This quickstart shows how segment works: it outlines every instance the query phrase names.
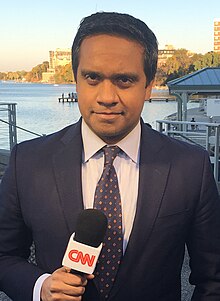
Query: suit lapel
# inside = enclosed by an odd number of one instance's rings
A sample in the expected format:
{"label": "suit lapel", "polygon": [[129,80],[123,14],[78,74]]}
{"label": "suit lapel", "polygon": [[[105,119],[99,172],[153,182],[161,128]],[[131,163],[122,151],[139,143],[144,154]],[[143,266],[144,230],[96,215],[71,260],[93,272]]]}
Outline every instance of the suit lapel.
{"label": "suit lapel", "polygon": [[82,151],[81,126],[81,122],[78,123],[70,127],[61,140],[61,146],[53,157],[53,165],[56,183],[61,205],[67,224],[68,229],[71,235],[75,226],[75,222],[78,214],[83,208],[82,188],[81,181],[81,173]]}
{"label": "suit lapel", "polygon": [[129,240],[129,242],[121,264],[115,284],[111,293],[113,297],[120,287],[125,282],[124,277],[131,272],[134,265],[135,258],[138,258],[140,252],[145,248],[155,223],[162,200],[165,189],[170,168],[170,163],[169,154],[166,154],[166,150],[162,142],[161,136],[157,133],[148,128],[142,124],[142,133],[140,155],[139,187],[138,193],[137,206],[133,227]]}
{"label": "suit lapel", "polygon": [[[130,242],[135,244],[138,242],[140,246],[139,251],[146,244],[154,225],[155,221],[157,217],[164,193],[170,168],[170,159],[168,154],[166,154],[166,150],[164,146],[161,142],[160,137],[153,137],[158,135],[153,132],[148,132],[142,126],[142,140],[140,158],[140,166],[139,187],[137,203],[137,208]],[[140,239],[140,242],[136,241]]]}

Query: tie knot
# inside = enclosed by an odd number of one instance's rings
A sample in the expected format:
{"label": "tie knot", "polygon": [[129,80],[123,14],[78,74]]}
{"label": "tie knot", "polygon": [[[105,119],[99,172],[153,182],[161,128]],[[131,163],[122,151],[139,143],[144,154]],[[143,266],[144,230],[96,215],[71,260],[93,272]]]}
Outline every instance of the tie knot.
{"label": "tie knot", "polygon": [[104,147],[103,147],[105,158],[105,165],[110,164],[111,166],[115,158],[120,151],[120,148],[117,146],[106,146]]}

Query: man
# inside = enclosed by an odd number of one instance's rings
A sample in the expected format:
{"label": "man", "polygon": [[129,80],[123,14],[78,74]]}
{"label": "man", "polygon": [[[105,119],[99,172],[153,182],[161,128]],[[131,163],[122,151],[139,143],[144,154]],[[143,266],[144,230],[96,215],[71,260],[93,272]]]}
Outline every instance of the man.
{"label": "man", "polygon": [[[186,244],[189,251],[191,270],[190,282],[196,286],[192,300],[209,301],[220,300],[220,203],[207,152],[199,148],[167,137],[153,130],[140,119],[144,101],[150,97],[157,61],[157,41],[151,30],[141,21],[125,14],[103,12],[92,15],[83,20],[74,41],[72,51],[73,69],[76,80],[79,107],[82,115],[82,120],[50,136],[22,143],[14,148],[8,169],[2,182],[0,205],[0,288],[8,294],[13,300],[26,301],[39,298],[44,301],[61,300],[77,300],[92,301],[105,300],[120,301],[124,300],[173,301],[181,300],[181,269]],[[81,276],[71,274],[67,267],[62,267],[62,259],[70,236],[75,230],[76,219],[81,209],[94,207],[94,198],[96,186],[102,173],[104,158],[102,149],[106,145],[111,146],[118,145],[121,151],[113,162],[118,179],[122,206],[123,252],[113,284],[108,294],[103,296],[99,291],[100,278],[97,274]],[[27,262],[32,241],[35,245],[37,266]]]}

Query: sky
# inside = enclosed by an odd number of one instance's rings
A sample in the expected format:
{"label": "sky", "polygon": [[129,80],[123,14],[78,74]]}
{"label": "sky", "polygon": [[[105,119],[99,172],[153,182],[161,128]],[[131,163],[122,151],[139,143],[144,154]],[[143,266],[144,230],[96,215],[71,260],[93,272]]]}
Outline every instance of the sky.
{"label": "sky", "polygon": [[213,23],[215,18],[220,18],[220,0],[149,0],[140,0],[134,1],[126,0],[81,0],[77,1],[73,0],[39,0],[35,1],[25,0],[13,0],[7,1],[1,0],[0,35],[0,72],[24,70],[29,71],[35,66],[45,61],[49,61],[49,51],[58,48],[71,48],[73,40],[81,19],[86,16],[99,11],[113,11],[130,14],[144,21],[153,31],[157,37],[159,44],[159,49],[163,49],[166,44],[172,44],[176,49],[184,48],[197,53],[205,53],[213,50]]}

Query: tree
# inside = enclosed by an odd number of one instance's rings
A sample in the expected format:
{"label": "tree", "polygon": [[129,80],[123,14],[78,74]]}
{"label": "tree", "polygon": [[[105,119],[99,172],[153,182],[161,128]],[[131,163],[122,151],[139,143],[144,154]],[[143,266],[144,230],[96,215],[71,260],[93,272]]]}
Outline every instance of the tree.
{"label": "tree", "polygon": [[5,80],[6,78],[6,73],[2,72],[0,72],[0,80]]}
{"label": "tree", "polygon": [[182,76],[186,74],[191,63],[190,56],[187,49],[179,49],[177,50],[176,50],[173,56],[167,59],[167,61],[165,65],[167,70],[167,74],[169,75],[175,73],[176,73],[180,76]]}
{"label": "tree", "polygon": [[194,61],[194,68],[195,70],[199,70],[206,67],[219,67],[220,65],[220,54],[218,53],[213,52],[209,52],[204,55],[198,58]]}
{"label": "tree", "polygon": [[55,83],[70,83],[74,82],[74,79],[72,70],[71,63],[68,64],[64,66],[57,66],[55,70],[55,75],[54,77]]}
{"label": "tree", "polygon": [[188,50],[184,49],[179,49],[175,51],[173,56],[168,58],[165,64],[159,67],[158,70],[156,80],[156,84],[160,84],[165,85],[168,81],[172,80],[201,69],[207,67],[216,67],[220,66],[220,54],[213,52],[209,52],[204,55],[200,54],[191,54]]}
{"label": "tree", "polygon": [[[169,57],[164,65],[161,66],[158,71],[156,81],[161,84],[165,86],[166,82],[171,80],[182,76],[188,73],[191,65],[192,64],[191,55],[188,50],[184,49],[180,49],[176,50],[172,57]],[[159,77],[162,75],[162,78]]]}
{"label": "tree", "polygon": [[23,80],[27,72],[25,71],[8,71],[10,72],[1,73],[0,71],[0,80],[14,80],[19,81]]}
{"label": "tree", "polygon": [[[155,80],[155,85],[159,86],[164,85],[169,81],[180,77],[200,69],[207,67],[220,67],[220,53],[210,52],[203,55],[195,53],[196,54],[191,54],[188,50],[184,49],[177,49],[172,57],[168,58],[165,64],[159,66],[157,72]],[[21,71],[2,73],[0,73],[0,79],[9,80],[23,80],[23,78],[30,82],[41,82],[42,78],[42,73],[47,71],[49,67],[49,62],[45,61],[43,63],[36,66],[32,68],[31,72]],[[71,63],[64,66],[57,66],[55,70],[54,81],[56,83],[71,83],[75,82],[72,70]]]}
{"label": "tree", "polygon": [[49,63],[48,61],[44,61],[43,63],[36,66],[32,68],[32,70],[26,74],[26,80],[32,82],[38,82],[42,80],[42,73],[47,71],[48,67],[49,67]]}

